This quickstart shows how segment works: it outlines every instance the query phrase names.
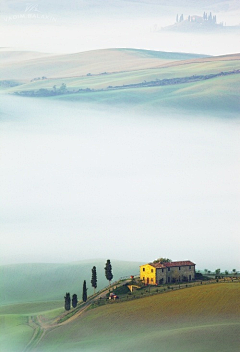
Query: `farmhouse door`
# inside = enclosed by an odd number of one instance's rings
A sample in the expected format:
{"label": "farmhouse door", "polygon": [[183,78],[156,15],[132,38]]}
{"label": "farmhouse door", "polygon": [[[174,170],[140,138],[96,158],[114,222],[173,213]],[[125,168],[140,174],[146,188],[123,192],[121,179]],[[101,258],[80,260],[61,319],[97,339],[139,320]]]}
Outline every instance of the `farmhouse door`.
{"label": "farmhouse door", "polygon": [[147,278],[147,284],[149,284],[149,278]]}

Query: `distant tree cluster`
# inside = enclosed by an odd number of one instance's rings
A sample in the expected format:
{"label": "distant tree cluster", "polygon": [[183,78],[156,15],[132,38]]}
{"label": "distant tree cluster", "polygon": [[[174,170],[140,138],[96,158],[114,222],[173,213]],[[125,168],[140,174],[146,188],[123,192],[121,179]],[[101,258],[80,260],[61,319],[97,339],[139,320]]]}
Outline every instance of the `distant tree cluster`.
{"label": "distant tree cluster", "polygon": [[8,87],[13,87],[21,85],[22,83],[17,81],[11,80],[3,80],[1,81],[0,82],[0,86],[3,87],[7,88]]}
{"label": "distant tree cluster", "polygon": [[168,258],[161,258],[163,257],[159,258],[153,261],[153,263],[162,263],[160,264],[168,263],[172,262],[172,260]]}
{"label": "distant tree cluster", "polygon": [[14,94],[23,96],[34,97],[44,97],[60,95],[67,94],[72,94],[82,92],[90,92],[95,90],[93,89],[87,88],[75,90],[68,90],[68,89],[65,83],[62,83],[60,87],[58,89],[56,85],[55,85],[50,89],[45,88],[41,88],[37,90],[24,90],[19,92],[15,92]]}
{"label": "distant tree cluster", "polygon": [[[215,24],[217,23],[217,20],[216,15],[212,15],[211,11],[209,14],[204,11],[202,18],[203,21]],[[197,16],[190,16],[190,14],[187,18],[188,21],[191,22],[195,22],[201,17]],[[184,21],[184,15],[182,14],[179,16],[177,13],[176,19],[176,23],[179,23]]]}
{"label": "distant tree cluster", "polygon": [[177,14],[176,19],[177,24],[179,22],[180,22],[184,21],[184,17],[182,13],[180,16]]}
{"label": "distant tree cluster", "polygon": [[44,80],[48,78],[45,76],[41,76],[43,77],[37,77],[32,79],[31,82],[34,81],[40,80]]}
{"label": "distant tree cluster", "polygon": [[204,269],[204,274],[206,275],[210,275],[208,274],[213,275],[214,273],[216,277],[219,277],[223,275],[235,275],[237,274],[237,270],[235,269],[230,270],[232,271],[227,270],[221,271],[221,269],[219,268],[213,271],[206,269]]}
{"label": "distant tree cluster", "polygon": [[203,17],[204,21],[208,21],[214,23],[216,23],[217,22],[216,15],[212,15],[211,11],[208,15],[205,11],[203,14]]}

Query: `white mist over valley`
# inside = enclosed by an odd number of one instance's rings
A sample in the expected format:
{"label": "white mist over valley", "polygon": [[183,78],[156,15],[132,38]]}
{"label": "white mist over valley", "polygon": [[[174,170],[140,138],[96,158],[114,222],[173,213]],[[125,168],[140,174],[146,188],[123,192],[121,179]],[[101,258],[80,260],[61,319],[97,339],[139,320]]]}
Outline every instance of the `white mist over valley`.
{"label": "white mist over valley", "polygon": [[149,261],[163,254],[175,260],[182,259],[193,259],[199,268],[206,266],[213,269],[220,265],[230,269],[238,264],[238,254],[239,202],[239,120],[233,115],[226,118],[222,116],[208,116],[185,114],[170,110],[161,110],[156,114],[135,113],[127,107],[115,108],[97,107],[77,103],[13,97],[5,97],[1,106],[1,245],[2,263],[35,262],[67,262],[85,259],[109,257],[122,260]]}

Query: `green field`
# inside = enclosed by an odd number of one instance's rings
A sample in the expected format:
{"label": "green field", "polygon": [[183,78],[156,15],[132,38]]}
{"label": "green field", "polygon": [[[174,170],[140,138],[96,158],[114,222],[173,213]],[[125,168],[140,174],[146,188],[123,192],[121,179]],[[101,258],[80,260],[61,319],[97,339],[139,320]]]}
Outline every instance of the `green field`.
{"label": "green field", "polygon": [[15,351],[22,351],[32,336],[33,331],[31,327],[29,327],[28,322],[28,317],[23,315],[18,315],[7,314],[5,315],[0,315],[0,324],[1,328],[0,341],[0,350],[4,352],[5,350],[10,352]]}
{"label": "green field", "polygon": [[74,102],[92,104],[99,104],[127,108],[131,110],[148,113],[156,113],[167,108],[173,111],[178,112],[188,113],[196,115],[203,112],[212,113],[216,115],[221,116],[225,114],[238,113],[240,109],[240,99],[239,101],[240,89],[239,76],[228,76],[200,82],[194,82],[187,84],[183,84],[171,85],[163,87],[146,87],[114,90],[109,91],[86,92],[79,94],[72,94],[46,98],[47,99],[57,100],[61,99],[70,102]]}
{"label": "green field", "polygon": [[[4,334],[1,339],[1,346],[3,351],[15,352],[22,350],[32,340],[26,351],[48,352],[61,351],[92,351],[147,351],[147,350],[172,352],[205,351],[209,352],[230,351],[237,352],[239,347],[240,283],[219,283],[198,286],[179,290],[126,302],[115,303],[86,311],[76,318],[72,317],[62,325],[57,326],[53,329],[44,331],[44,324],[63,312],[62,308],[50,310],[48,303],[36,303],[30,306],[26,305],[26,314],[20,314],[20,306],[13,305],[7,314],[7,308],[1,316],[1,324],[4,330]],[[38,331],[39,321],[43,323],[43,327]],[[36,313],[39,308],[44,311]],[[37,327],[34,331],[34,323]],[[31,340],[35,331],[35,337]]]}
{"label": "green field", "polygon": [[240,326],[238,320],[240,311],[239,306],[239,284],[220,284],[190,288],[134,301],[101,307],[87,312],[81,317],[49,333],[39,344],[39,350],[54,351],[74,351],[78,348],[88,351],[109,351],[113,348],[117,351],[125,350],[146,351],[149,347],[156,351],[159,345],[163,351],[237,351],[238,345],[237,336]]}
{"label": "green field", "polygon": [[[91,278],[91,268],[95,265],[97,269],[98,283],[98,290],[106,286],[107,282],[104,272],[105,260],[97,259],[99,260],[90,260],[73,263],[59,264],[20,264],[0,266],[1,279],[0,282],[1,302],[0,306],[9,306],[10,304],[42,302],[53,302],[55,308],[55,301],[59,301],[63,303],[63,298],[66,292],[75,293],[81,298],[83,280],[86,280],[89,290],[89,294],[93,294],[93,289],[90,282]],[[138,274],[140,262],[133,262],[112,260],[114,280],[118,280],[121,276]],[[48,309],[52,309],[50,305]]]}
{"label": "green field", "polygon": [[55,85],[59,88],[62,83],[65,83],[69,89],[84,89],[88,88],[93,89],[105,89],[109,86],[117,86],[126,85],[134,83],[140,83],[144,81],[153,81],[157,79],[166,79],[178,77],[187,77],[193,75],[211,74],[238,69],[240,68],[240,56],[230,56],[225,59],[219,60],[217,57],[215,60],[211,59],[199,59],[176,61],[166,64],[157,65],[153,67],[138,69],[137,66],[129,70],[121,72],[116,72],[105,74],[97,74],[90,76],[84,75],[80,76],[52,78],[45,80],[30,82],[18,87],[14,87],[8,90],[10,92],[25,90],[35,90],[43,88],[50,89]]}
{"label": "green field", "polygon": [[[20,60],[15,62],[8,71],[7,63],[0,58],[0,65],[5,73],[3,78],[8,81],[19,80],[19,85],[14,87],[1,86],[1,93],[12,94],[16,92],[24,96],[32,92],[41,98],[71,101],[82,103],[99,104],[131,107],[135,110],[158,111],[162,108],[168,108],[193,112],[200,112],[205,111],[218,113],[237,113],[240,109],[240,103],[239,99],[240,91],[240,54],[212,57],[201,57],[197,55],[157,52],[145,50],[123,49],[108,49],[61,56],[50,56],[28,60]],[[68,91],[60,95],[45,97],[43,93],[37,93],[41,88],[51,92],[55,85],[58,90],[64,82]],[[154,86],[151,82],[176,79],[176,78],[185,80],[181,83],[170,83],[164,86]],[[197,76],[218,75],[223,72],[232,74],[190,82],[189,77]],[[43,75],[46,70],[47,79],[31,81],[30,78]],[[144,82],[150,82],[149,86],[143,86]],[[131,87],[132,84],[137,84],[137,87]]]}

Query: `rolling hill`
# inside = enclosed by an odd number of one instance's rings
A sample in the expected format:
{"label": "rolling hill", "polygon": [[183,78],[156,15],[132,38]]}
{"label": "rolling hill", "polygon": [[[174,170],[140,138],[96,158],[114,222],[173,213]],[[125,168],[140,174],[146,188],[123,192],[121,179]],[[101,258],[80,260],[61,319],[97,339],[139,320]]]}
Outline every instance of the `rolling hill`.
{"label": "rolling hill", "polygon": [[[33,264],[24,264],[6,265],[0,267],[1,275],[0,289],[1,295],[1,302],[0,306],[7,306],[15,304],[34,302],[58,301],[57,308],[60,300],[60,306],[64,305],[62,304],[65,292],[76,293],[81,298],[83,280],[86,280],[89,290],[90,295],[93,291],[90,281],[91,279],[91,270],[94,264],[97,268],[98,282],[98,289],[105,287],[107,283],[104,272],[105,260],[89,260],[75,263],[61,264],[43,264],[39,263]],[[121,276],[130,275],[136,275],[139,271],[139,266],[143,263],[118,261],[112,260],[114,280],[118,280]]]}
{"label": "rolling hill", "polygon": [[240,107],[239,95],[240,91],[240,54],[236,54],[213,57],[208,57],[194,54],[172,53],[134,49],[106,49],[68,55],[51,56],[15,61],[10,64],[3,60],[0,64],[3,73],[0,81],[1,93],[14,94],[31,97],[42,97],[50,99],[72,101],[82,103],[99,104],[134,107],[134,109],[156,110],[162,107],[166,108],[189,110],[190,112],[205,111],[220,113],[230,112],[234,113],[239,111]]}
{"label": "rolling hill", "polygon": [[30,53],[19,52],[15,53],[15,58],[14,63],[5,59],[10,56],[13,60],[14,52],[0,51],[0,65],[1,71],[0,80],[18,79],[31,80],[37,77],[58,78],[72,77],[90,74],[98,74],[106,72],[110,73],[115,72],[128,71],[154,67],[163,64],[174,61],[203,57],[205,55],[200,55],[180,53],[168,53],[148,50],[128,49],[103,49],[73,54],[59,55],[44,55],[41,58],[36,52],[34,57],[34,53]]}
{"label": "rolling hill", "polygon": [[[62,309],[55,309],[48,311],[50,305],[42,306],[43,311],[37,313],[33,310],[27,314],[20,314],[17,310],[13,315],[13,308],[0,316],[4,329],[4,333],[1,337],[1,346],[11,352],[18,352],[20,347],[26,351],[57,351],[61,352],[65,351],[74,352],[79,350],[88,352],[103,351],[145,351],[149,349],[170,352],[185,352],[196,351],[219,352],[226,351],[237,352],[239,345],[239,306],[239,283],[220,283],[203,285],[139,299],[132,301],[112,304],[84,311],[77,319],[70,319],[61,325],[47,329],[47,322],[62,313]],[[30,340],[29,348],[25,348]]]}

